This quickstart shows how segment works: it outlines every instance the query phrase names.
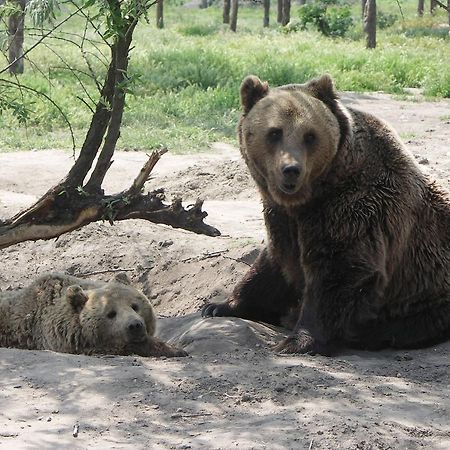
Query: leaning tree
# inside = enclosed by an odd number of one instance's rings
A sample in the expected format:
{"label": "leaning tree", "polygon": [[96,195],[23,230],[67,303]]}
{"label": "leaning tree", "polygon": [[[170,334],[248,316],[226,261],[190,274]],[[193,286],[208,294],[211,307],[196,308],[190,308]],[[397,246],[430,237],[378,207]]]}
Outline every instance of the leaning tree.
{"label": "leaning tree", "polygon": [[[108,49],[109,63],[102,83],[98,83],[98,97],[84,141],[74,164],[66,176],[46,193],[34,204],[25,210],[6,220],[0,220],[0,249],[27,240],[51,239],[95,221],[104,220],[111,222],[134,218],[145,219],[155,223],[161,223],[215,237],[220,234],[218,230],[204,223],[207,213],[202,210],[202,203],[199,199],[194,205],[184,208],[179,198],[168,204],[164,203],[163,189],[144,194],[143,189],[152,169],[164,152],[163,150],[154,151],[127,190],[111,195],[106,194],[102,188],[104,178],[113,161],[113,157],[120,132],[126,96],[132,82],[128,69],[134,31],[140,19],[145,18],[149,8],[158,2],[153,0],[85,0],[81,2],[74,0],[70,12],[58,24],[54,24],[36,43],[23,53],[21,58],[25,58],[32,49],[46,39],[67,21],[76,15],[85,17],[86,25],[91,25],[101,38]],[[21,83],[19,79],[4,76],[14,61],[0,71],[0,90],[17,89],[21,92],[32,90],[35,94],[44,96],[47,101],[52,101],[51,97]],[[17,103],[8,102],[8,98],[4,97],[0,99],[0,110],[9,108],[21,118],[25,115]],[[49,17],[44,8],[53,2],[33,0],[29,4],[37,8],[41,17]],[[95,14],[88,13],[94,8]]]}

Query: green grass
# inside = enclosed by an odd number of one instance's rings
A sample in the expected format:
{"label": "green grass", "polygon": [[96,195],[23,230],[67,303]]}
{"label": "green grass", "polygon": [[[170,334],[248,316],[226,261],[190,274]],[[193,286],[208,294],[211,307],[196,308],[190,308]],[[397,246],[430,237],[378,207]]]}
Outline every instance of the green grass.
{"label": "green grass", "polygon": [[[275,85],[305,81],[324,72],[332,74],[339,90],[366,91],[383,91],[401,95],[404,88],[421,88],[430,98],[450,97],[450,49],[448,31],[438,25],[446,22],[446,16],[440,11],[434,18],[427,15],[422,19],[415,18],[415,0],[402,1],[405,20],[401,18],[394,1],[382,0],[377,3],[384,12],[398,14],[399,18],[393,26],[379,32],[377,50],[365,50],[359,19],[359,0],[354,6],[356,24],[347,39],[330,39],[312,31],[282,33],[275,22],[276,4],[272,6],[271,27],[262,29],[262,7],[248,7],[240,9],[237,33],[232,33],[222,22],[222,11],[218,6],[202,10],[166,5],[164,30],[154,28],[154,11],[150,11],[150,24],[141,24],[135,32],[135,47],[131,53],[130,74],[136,78],[134,95],[128,96],[119,148],[138,148],[144,150],[164,146],[175,152],[202,151],[217,139],[235,143],[235,129],[239,113],[238,85],[246,75],[253,73]],[[67,69],[68,65],[78,70],[80,79],[87,83],[89,94],[95,98],[96,88],[82,72],[87,72],[86,64],[76,48],[63,41],[54,40],[58,56],[43,45],[33,51],[30,56],[43,73],[49,75],[50,81],[28,62],[22,82],[51,96],[71,121],[79,149],[90,120],[90,111],[79,98],[89,99],[77,80]],[[7,111],[0,115],[0,151],[37,148],[71,148],[70,134],[62,116],[51,104],[25,92],[16,91],[14,95],[19,100],[25,98],[32,112],[26,129]],[[88,57],[101,82],[105,70],[96,47],[87,45]],[[81,29],[81,21],[66,24],[65,32],[75,32]],[[297,17],[297,8],[293,7],[292,18]],[[36,38],[27,37],[27,46]]]}

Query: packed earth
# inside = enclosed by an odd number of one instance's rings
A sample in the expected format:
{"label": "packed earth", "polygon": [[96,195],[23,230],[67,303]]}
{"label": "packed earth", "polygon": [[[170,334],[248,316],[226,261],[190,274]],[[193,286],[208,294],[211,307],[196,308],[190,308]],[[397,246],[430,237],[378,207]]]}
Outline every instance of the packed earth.
{"label": "packed earth", "polygon": [[[270,350],[287,331],[239,319],[219,318],[202,319],[198,311],[208,301],[224,301],[262,248],[265,236],[259,196],[236,147],[217,143],[209,152],[192,155],[164,155],[155,167],[147,189],[164,188],[168,199],[181,196],[187,206],[199,197],[205,199],[206,222],[220,229],[222,236],[212,238],[138,220],[127,220],[113,225],[98,222],[51,241],[26,242],[1,250],[0,290],[7,290],[25,286],[44,272],[55,271],[106,282],[119,272],[126,272],[133,284],[150,298],[159,317],[157,336],[187,350],[189,357],[168,359],[125,356],[86,356],[0,348],[0,448],[74,448],[231,449],[450,449],[450,342],[422,350],[368,352],[347,350],[335,357],[311,356],[281,356]],[[412,90],[402,101],[383,94],[344,94],[344,103],[376,114],[395,128],[423,170],[450,190],[450,101],[427,102]],[[28,206],[64,176],[73,162],[71,153],[49,150],[32,152],[0,153],[0,218],[6,218]],[[104,185],[109,194],[127,188],[147,158],[143,152],[118,151]]]}

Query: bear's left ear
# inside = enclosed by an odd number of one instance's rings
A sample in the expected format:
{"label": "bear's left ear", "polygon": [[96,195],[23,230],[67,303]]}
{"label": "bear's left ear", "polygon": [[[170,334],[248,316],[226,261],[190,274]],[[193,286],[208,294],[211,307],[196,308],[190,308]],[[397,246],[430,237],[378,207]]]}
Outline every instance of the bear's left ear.
{"label": "bear's left ear", "polygon": [[248,113],[258,101],[267,95],[269,91],[269,87],[267,82],[262,82],[257,76],[251,75],[246,77],[241,84],[240,91],[241,104],[243,109],[244,115]]}
{"label": "bear's left ear", "polygon": [[329,74],[325,74],[308,82],[304,86],[313,96],[327,104],[334,101],[339,97],[337,92],[335,89],[333,80]]}
{"label": "bear's left ear", "polygon": [[127,285],[131,285],[131,281],[128,276],[123,272],[119,272],[121,273],[116,274],[113,280],[113,281]]}
{"label": "bear's left ear", "polygon": [[85,293],[82,288],[78,285],[72,285],[67,288],[66,295],[68,301],[71,305],[75,311],[81,311],[88,299],[87,295]]}

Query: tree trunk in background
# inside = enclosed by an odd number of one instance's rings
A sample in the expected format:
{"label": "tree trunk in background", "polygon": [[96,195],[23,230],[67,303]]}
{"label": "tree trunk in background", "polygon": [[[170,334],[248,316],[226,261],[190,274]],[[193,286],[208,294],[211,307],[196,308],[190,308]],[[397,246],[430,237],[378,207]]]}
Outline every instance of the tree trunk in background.
{"label": "tree trunk in background", "polygon": [[223,11],[223,23],[225,24],[229,24],[230,22],[230,0],[224,0]]}
{"label": "tree trunk in background", "polygon": [[376,48],[376,0],[367,0],[364,13],[364,31],[366,34],[366,48],[371,49]]}
{"label": "tree trunk in background", "polygon": [[306,1],[307,0],[298,0],[297,2],[299,6],[305,5]]}
{"label": "tree trunk in background", "polygon": [[204,9],[208,7],[208,0],[201,0],[200,7],[200,9]]}
{"label": "tree trunk in background", "polygon": [[237,25],[238,9],[239,3],[238,5],[238,0],[231,0],[231,14],[230,27],[231,31],[236,32]]}
{"label": "tree trunk in background", "polygon": [[418,0],[418,4],[417,11],[418,16],[423,16],[424,10],[424,0]]}
{"label": "tree trunk in background", "polygon": [[362,18],[364,18],[365,10],[365,8],[367,0],[361,0],[361,14]]}
{"label": "tree trunk in background", "polygon": [[270,0],[264,0],[263,2],[264,10],[263,27],[269,27],[270,7]]}
{"label": "tree trunk in background", "polygon": [[157,28],[161,29],[164,28],[163,9],[163,0],[159,0],[157,3],[156,20],[156,22]]}
{"label": "tree trunk in background", "polygon": [[277,0],[277,23],[282,23],[283,11],[283,1],[285,0]]}
{"label": "tree trunk in background", "polygon": [[284,26],[288,24],[290,21],[290,14],[291,4],[291,0],[282,0],[282,7],[283,5],[282,12],[282,20],[281,24]]}
{"label": "tree trunk in background", "polygon": [[433,14],[434,14],[435,10],[437,6],[437,4],[435,0],[430,0],[430,13]]}
{"label": "tree trunk in background", "polygon": [[8,60],[10,64],[16,61],[9,69],[10,74],[22,74],[24,71],[24,63],[22,57],[23,53],[24,33],[24,28],[25,14],[24,12],[26,4],[26,0],[16,0],[15,2],[20,10],[9,17],[8,21],[9,51]]}
{"label": "tree trunk in background", "polygon": [[[450,27],[450,0],[447,0],[447,5],[448,21]],[[449,30],[449,36],[450,34],[450,28]]]}

